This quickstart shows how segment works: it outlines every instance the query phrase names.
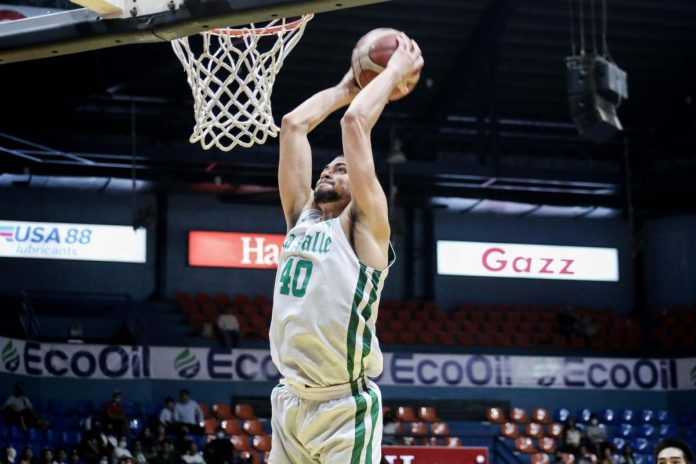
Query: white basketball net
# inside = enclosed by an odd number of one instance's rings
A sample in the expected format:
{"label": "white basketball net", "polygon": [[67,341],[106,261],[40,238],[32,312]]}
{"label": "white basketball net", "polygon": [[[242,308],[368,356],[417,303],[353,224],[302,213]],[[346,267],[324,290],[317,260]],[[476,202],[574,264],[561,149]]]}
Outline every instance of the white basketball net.
{"label": "white basketball net", "polygon": [[248,148],[255,144],[264,144],[268,136],[276,137],[280,128],[274,124],[271,105],[271,96],[276,75],[282,67],[285,58],[295,46],[303,34],[306,23],[314,16],[308,13],[295,21],[287,21],[283,18],[274,20],[262,27],[231,28],[217,29],[201,33],[203,39],[202,50],[198,56],[192,52],[188,37],[173,40],[172,45],[187,74],[187,81],[191,87],[194,100],[195,127],[189,139],[191,143],[199,142],[205,150],[214,146],[223,151],[229,151],[238,145]]}

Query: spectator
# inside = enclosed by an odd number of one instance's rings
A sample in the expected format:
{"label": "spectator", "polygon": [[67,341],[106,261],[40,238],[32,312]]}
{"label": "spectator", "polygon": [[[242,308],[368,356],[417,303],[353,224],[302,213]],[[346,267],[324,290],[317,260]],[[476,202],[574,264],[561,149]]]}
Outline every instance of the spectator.
{"label": "spectator", "polygon": [[190,432],[187,426],[182,426],[178,431],[176,439],[173,444],[175,450],[178,454],[183,455],[188,451],[191,438]]}
{"label": "spectator", "polygon": [[121,436],[117,445],[113,450],[111,456],[112,456],[111,460],[113,464],[119,464],[122,457],[127,457],[132,459],[132,453],[128,450],[127,445],[127,440],[125,436]]}
{"label": "spectator", "polygon": [[91,427],[83,436],[79,450],[79,454],[83,460],[89,464],[94,464],[101,461],[101,457],[109,456],[117,443],[106,433],[102,429],[102,425],[100,420],[96,418],[91,422]]}
{"label": "spectator", "polygon": [[609,447],[608,437],[606,429],[604,425],[599,423],[598,415],[592,413],[590,416],[590,421],[585,430],[585,433],[587,437],[588,447],[596,456],[604,456],[604,449]]}
{"label": "spectator", "polygon": [[205,449],[205,459],[208,464],[234,464],[235,461],[234,456],[234,449],[229,437],[226,436],[222,428],[218,427],[216,431],[216,438],[209,442]]}
{"label": "spectator", "polygon": [[133,445],[132,453],[134,464],[148,464],[148,457],[145,455],[141,441],[136,440]]}
{"label": "spectator", "polygon": [[206,464],[204,459],[202,453],[198,451],[197,443],[189,440],[187,452],[181,456],[183,460],[186,464]]}
{"label": "spectator", "polygon": [[637,464],[637,461],[633,451],[631,443],[626,443],[624,447],[623,451],[620,456],[619,464]]}
{"label": "spectator", "polygon": [[[156,455],[160,445],[158,438],[153,435],[151,430],[149,427],[145,427],[141,432],[139,438],[139,443],[142,445],[143,453],[147,459],[147,460],[151,460]],[[164,432],[164,427],[162,424],[158,424],[158,430],[161,426]],[[162,441],[166,438],[164,434],[162,436]]]}
{"label": "spectator", "polygon": [[53,458],[53,454],[50,448],[44,448],[42,451],[41,456],[39,462],[39,464],[56,464],[56,462]]}
{"label": "spectator", "polygon": [[70,464],[79,464],[82,462],[78,451],[77,449],[73,449],[70,455]]}
{"label": "spectator", "polygon": [[218,316],[217,323],[217,327],[220,339],[221,347],[234,347],[238,346],[240,325],[238,320],[233,311],[233,306],[229,305],[226,308],[226,313],[222,313]]}
{"label": "spectator", "polygon": [[34,410],[31,402],[25,393],[25,388],[23,383],[16,383],[13,394],[8,397],[5,402],[0,408],[6,415],[6,420],[8,424],[18,426],[25,432],[31,427],[38,427],[45,430],[49,425],[48,421],[42,419],[37,416]]}
{"label": "spectator", "polygon": [[597,464],[598,458],[585,444],[580,446],[576,460],[576,464]]}
{"label": "spectator", "polygon": [[204,415],[198,403],[190,398],[190,393],[186,388],[179,391],[179,400],[175,406],[174,415],[174,421],[180,426],[184,425],[188,427],[191,432],[198,433],[202,432],[200,425],[204,419]]}
{"label": "spectator", "polygon": [[30,447],[25,447],[22,452],[20,456],[20,464],[35,464],[36,460],[34,456],[33,449]]}
{"label": "spectator", "polygon": [[562,450],[559,448],[557,448],[553,455],[552,461],[552,464],[565,464],[564,454]]}
{"label": "spectator", "polygon": [[181,459],[174,449],[172,442],[166,439],[162,444],[159,452],[156,457],[152,459],[152,464],[180,464]]}
{"label": "spectator", "polygon": [[175,401],[173,397],[167,397],[165,400],[165,404],[159,415],[159,423],[165,426],[166,430],[170,430],[174,423],[174,419]]}
{"label": "spectator", "polygon": [[654,453],[654,458],[655,464],[693,464],[693,452],[689,446],[683,441],[677,438],[667,438],[660,441],[655,448]]}
{"label": "spectator", "polygon": [[605,448],[604,446],[602,453],[603,453],[601,458],[599,462],[601,464],[617,464],[614,458],[612,453],[612,449],[610,446],[606,446]]}
{"label": "spectator", "polygon": [[564,429],[562,440],[562,447],[564,452],[578,456],[583,438],[583,434],[581,430],[576,427],[574,419],[569,417],[566,422]]}
{"label": "spectator", "polygon": [[121,403],[122,401],[122,393],[118,390],[114,390],[111,400],[105,403],[104,408],[105,425],[108,427],[110,425],[117,435],[128,435],[128,419]]}
{"label": "spectator", "polygon": [[382,443],[386,445],[397,445],[397,439],[396,437],[398,424],[394,412],[389,409],[383,416],[383,438]]}
{"label": "spectator", "polygon": [[6,446],[2,455],[1,463],[4,464],[15,464],[16,457],[17,453],[15,449],[11,446]]}
{"label": "spectator", "polygon": [[55,460],[56,464],[67,464],[67,454],[65,448],[61,447],[57,447],[55,451]]}

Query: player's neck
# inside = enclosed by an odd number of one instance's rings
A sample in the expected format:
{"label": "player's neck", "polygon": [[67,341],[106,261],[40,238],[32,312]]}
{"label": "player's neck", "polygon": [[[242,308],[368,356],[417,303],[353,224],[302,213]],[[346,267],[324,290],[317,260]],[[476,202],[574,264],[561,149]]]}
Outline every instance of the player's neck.
{"label": "player's neck", "polygon": [[322,220],[327,220],[337,218],[344,211],[347,206],[349,202],[343,201],[335,201],[337,202],[323,203],[317,206],[322,213]]}

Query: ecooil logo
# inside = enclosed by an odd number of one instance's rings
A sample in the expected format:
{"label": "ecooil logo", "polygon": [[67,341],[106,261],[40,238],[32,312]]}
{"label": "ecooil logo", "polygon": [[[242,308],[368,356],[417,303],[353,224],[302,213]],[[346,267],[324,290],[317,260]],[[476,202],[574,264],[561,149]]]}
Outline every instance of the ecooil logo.
{"label": "ecooil logo", "polygon": [[16,348],[10,339],[5,345],[2,350],[2,354],[1,356],[4,366],[8,371],[13,372],[17,370],[19,366],[19,354]]}
{"label": "ecooil logo", "polygon": [[174,367],[180,377],[188,379],[195,377],[200,370],[201,365],[195,354],[192,353],[188,347],[180,352],[174,361]]}

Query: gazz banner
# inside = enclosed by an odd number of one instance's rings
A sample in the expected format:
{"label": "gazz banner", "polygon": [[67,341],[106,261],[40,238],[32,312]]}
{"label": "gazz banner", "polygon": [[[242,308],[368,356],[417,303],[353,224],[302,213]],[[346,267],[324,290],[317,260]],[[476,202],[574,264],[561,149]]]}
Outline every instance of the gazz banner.
{"label": "gazz banner", "polygon": [[382,453],[385,461],[390,464],[488,464],[488,449],[481,447],[449,447],[411,446],[406,447],[394,446],[382,446]]}
{"label": "gazz banner", "polygon": [[[375,380],[382,386],[473,388],[507,388],[656,391],[696,390],[696,358],[618,358],[507,356],[496,355],[384,353],[384,372]],[[32,376],[95,379],[142,379],[208,381],[276,382],[280,377],[267,349],[240,349],[98,345],[48,344],[0,337],[0,372]]]}
{"label": "gazz banner", "polygon": [[501,243],[468,242],[437,240],[437,273],[443,275],[493,277],[562,280],[600,281],[619,282],[618,249],[607,248],[539,245]]}
{"label": "gazz banner", "polygon": [[146,231],[142,229],[134,230],[129,226],[59,223],[0,221],[0,257],[66,260],[142,263],[146,263]]}

